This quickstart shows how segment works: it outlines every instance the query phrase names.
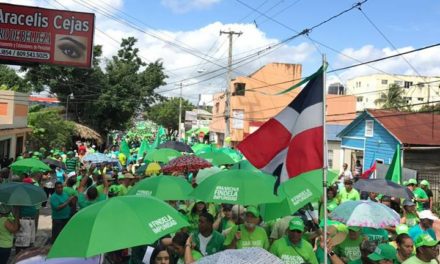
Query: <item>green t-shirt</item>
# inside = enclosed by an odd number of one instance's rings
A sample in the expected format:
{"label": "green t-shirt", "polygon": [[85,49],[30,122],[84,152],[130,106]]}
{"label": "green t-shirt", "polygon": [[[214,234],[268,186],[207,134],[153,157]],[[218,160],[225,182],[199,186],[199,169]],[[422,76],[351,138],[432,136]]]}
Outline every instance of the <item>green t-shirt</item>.
{"label": "green t-shirt", "polygon": [[11,214],[10,216],[6,216],[0,217],[0,248],[12,248],[14,235],[7,230],[5,226],[5,223],[7,220],[14,221],[14,218]]}
{"label": "green t-shirt", "polygon": [[98,202],[105,200],[106,198],[104,195],[100,194],[98,194],[97,198],[94,200],[88,200],[85,194],[82,193],[78,195],[78,204],[80,208],[81,209],[82,209]]}
{"label": "green t-shirt", "polygon": [[352,262],[361,258],[360,244],[361,244],[364,238],[360,235],[359,238],[355,240],[352,240],[348,237],[340,244],[336,246],[334,251],[339,257],[343,257],[348,259],[348,263],[351,264]]}
{"label": "green t-shirt", "polygon": [[281,259],[285,264],[300,264],[305,263],[318,264],[318,262],[313,249],[312,245],[308,242],[306,240],[302,239],[298,245],[293,245],[287,236],[283,236],[283,237],[275,241],[270,248],[270,252]]}
{"label": "green t-shirt", "polygon": [[366,237],[367,237],[369,241],[374,241],[378,243],[376,244],[387,243],[389,242],[388,232],[384,229],[379,229],[367,227],[363,227],[362,230],[362,234]]}
{"label": "green t-shirt", "polygon": [[50,199],[50,203],[52,210],[52,219],[59,219],[59,220],[64,219],[68,219],[70,218],[71,210],[69,205],[65,207],[60,210],[56,210],[57,207],[66,202],[69,198],[68,194],[67,193],[63,191],[61,195],[57,194],[56,192],[51,195]]}
{"label": "green t-shirt", "polygon": [[[424,190],[420,188],[416,188],[413,192],[415,198],[420,199],[428,199],[428,196]],[[422,211],[424,209],[423,206],[424,203],[422,202],[416,202],[417,204],[417,211]]]}
{"label": "green t-shirt", "polygon": [[[211,255],[223,250],[224,237],[218,232],[213,230],[211,239],[209,241],[206,246],[206,255]],[[200,249],[200,243],[199,232],[196,232],[192,234],[192,239],[197,248]]]}
{"label": "green t-shirt", "polygon": [[409,227],[410,227],[414,226],[418,224],[420,220],[419,219],[416,214],[411,213],[407,213],[406,215],[405,224]]}
{"label": "green t-shirt", "polygon": [[434,259],[433,259],[429,262],[425,262],[421,260],[416,256],[412,256],[402,263],[403,264],[437,264],[437,261]]}
{"label": "green t-shirt", "polygon": [[240,228],[241,236],[240,240],[237,241],[236,246],[237,244],[237,249],[253,247],[258,247],[263,248],[267,250],[269,249],[269,241],[267,235],[265,231],[262,227],[256,226],[254,231],[250,234],[242,223],[241,225],[233,227],[226,237],[224,244],[225,246],[229,246],[232,242],[239,228]]}
{"label": "green t-shirt", "polygon": [[339,203],[343,203],[343,202],[352,200],[355,201],[360,200],[360,195],[358,191],[354,189],[353,189],[349,192],[347,192],[345,188],[342,188],[337,196],[337,199]]}
{"label": "green t-shirt", "polygon": [[121,184],[119,186],[119,191],[118,196],[122,196],[127,194],[128,193],[128,189],[125,185]]}
{"label": "green t-shirt", "polygon": [[[201,253],[195,250],[192,250],[191,253],[194,260],[196,261],[202,258],[204,256]],[[178,259],[177,264],[184,264],[185,262],[184,263],[184,258],[182,257]]]}
{"label": "green t-shirt", "polygon": [[218,232],[222,233],[224,231],[235,226],[235,225],[234,221],[230,220],[231,219],[222,218],[219,226]]}
{"label": "green t-shirt", "polygon": [[68,194],[69,197],[73,196],[77,196],[78,194],[77,189],[76,191],[73,187],[69,187],[67,186],[63,188],[63,191]]}

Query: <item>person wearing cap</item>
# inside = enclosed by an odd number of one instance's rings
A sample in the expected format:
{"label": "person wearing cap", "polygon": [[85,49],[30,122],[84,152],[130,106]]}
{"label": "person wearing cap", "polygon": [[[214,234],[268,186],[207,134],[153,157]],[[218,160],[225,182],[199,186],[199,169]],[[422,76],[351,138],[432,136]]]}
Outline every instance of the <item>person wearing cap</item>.
{"label": "person wearing cap", "polygon": [[438,220],[438,217],[434,215],[431,211],[427,210],[425,210],[418,213],[420,220],[419,224],[416,225],[410,228],[409,233],[414,242],[421,234],[426,234],[430,235],[433,239],[437,239],[434,231],[432,227],[435,220]]}
{"label": "person wearing cap", "polygon": [[223,231],[228,230],[234,226],[235,226],[235,223],[232,218],[232,211],[233,205],[231,204],[222,204],[221,208],[221,212],[217,215],[217,217],[213,225],[214,229],[218,231],[219,233],[223,234]]}
{"label": "person wearing cap", "polygon": [[249,206],[246,210],[244,221],[244,224],[237,225],[233,227],[226,237],[224,242],[224,246],[230,249],[239,249],[243,248],[256,247],[263,248],[267,250],[269,249],[269,242],[268,237],[266,231],[262,227],[258,226],[260,220],[260,216],[259,212],[257,208],[253,206]]}
{"label": "person wearing cap", "polygon": [[335,247],[335,253],[340,257],[347,263],[352,263],[360,259],[361,257],[360,244],[361,246],[362,241],[366,239],[361,234],[361,227],[352,226],[348,226],[348,235],[344,241],[340,244]]}
{"label": "person wearing cap", "polygon": [[345,179],[344,182],[344,188],[342,188],[337,196],[337,199],[339,204],[344,202],[347,201],[351,201],[349,200],[355,201],[360,200],[360,195],[358,191],[353,188],[353,180],[351,179]]}
{"label": "person wearing cap", "polygon": [[192,240],[196,247],[199,249],[203,256],[211,255],[223,250],[224,237],[218,232],[213,229],[214,218],[210,213],[204,212],[199,215],[198,230],[192,233]]}
{"label": "person wearing cap", "polygon": [[413,192],[414,196],[414,201],[416,202],[417,206],[417,211],[422,211],[423,209],[423,203],[428,202],[430,202],[426,193],[422,188],[418,188],[417,185],[417,181],[414,179],[409,179],[408,181],[407,188],[411,190]]}
{"label": "person wearing cap", "polygon": [[405,199],[403,202],[403,215],[400,222],[403,224],[405,224],[409,227],[412,227],[418,224],[420,220],[416,209],[416,204],[410,200],[409,199]]}
{"label": "person wearing cap", "polygon": [[[396,248],[397,249],[397,253],[396,258],[397,256],[397,261],[395,262],[401,263],[403,262],[415,254],[415,250],[413,241],[410,236],[406,233],[401,233],[399,234],[398,234],[395,240],[395,246],[394,244],[390,242],[390,245]],[[398,227],[396,227],[396,233],[403,232],[405,232],[405,230],[400,230],[400,232]],[[406,232],[408,231],[407,229]]]}
{"label": "person wearing cap", "polygon": [[314,252],[313,247],[309,242],[302,238],[303,233],[305,228],[303,220],[299,217],[295,217],[290,220],[287,234],[273,243],[270,249],[270,252],[281,259],[285,263],[303,263],[318,264],[318,261]]}
{"label": "person wearing cap", "polygon": [[14,235],[19,229],[19,222],[18,218],[13,216],[11,213],[12,208],[9,206],[4,204],[0,204],[0,263],[7,263],[13,246]]}
{"label": "person wearing cap", "polygon": [[418,237],[415,241],[416,255],[409,258],[402,264],[422,264],[427,263],[436,264],[438,263],[436,259],[439,254],[439,246],[438,248],[439,241],[434,239],[428,234],[423,234]]}
{"label": "person wearing cap", "polygon": [[422,190],[426,193],[428,197],[428,201],[424,203],[423,204],[423,209],[426,210],[431,210],[432,212],[433,198],[433,194],[429,187],[431,186],[427,180],[423,180],[420,182],[420,186]]}
{"label": "person wearing cap", "polygon": [[397,256],[397,252],[395,248],[388,244],[384,243],[383,244],[379,244],[376,248],[374,252],[368,255],[368,258],[376,263],[381,264],[393,264],[397,259],[396,254]]}
{"label": "person wearing cap", "polygon": [[123,196],[127,194],[132,185],[135,178],[132,173],[127,172],[121,175],[118,175],[118,180],[120,180],[119,191],[118,197],[119,196]]}

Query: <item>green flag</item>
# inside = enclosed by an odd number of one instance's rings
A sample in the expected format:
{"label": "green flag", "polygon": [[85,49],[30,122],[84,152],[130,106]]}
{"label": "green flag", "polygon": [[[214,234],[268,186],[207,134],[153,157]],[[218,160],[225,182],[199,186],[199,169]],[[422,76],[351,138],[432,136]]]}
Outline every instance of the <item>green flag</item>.
{"label": "green flag", "polygon": [[392,162],[389,167],[385,177],[386,180],[390,180],[396,183],[401,184],[401,177],[402,173],[401,160],[400,148],[400,144],[397,144],[396,150],[393,156],[393,158]]}
{"label": "green flag", "polygon": [[142,140],[141,144],[139,148],[138,153],[137,155],[138,159],[143,158],[144,153],[147,151],[148,151],[149,145],[147,141],[146,140]]}
{"label": "green flag", "polygon": [[165,129],[161,126],[160,126],[156,134],[155,140],[151,146],[151,148],[154,148],[152,149],[159,147],[157,146],[161,144],[161,137],[166,134],[165,131]]}
{"label": "green flag", "polygon": [[128,144],[124,138],[121,142],[120,147],[120,153],[122,153],[126,156],[127,160],[128,161],[130,157],[130,149],[128,145]]}

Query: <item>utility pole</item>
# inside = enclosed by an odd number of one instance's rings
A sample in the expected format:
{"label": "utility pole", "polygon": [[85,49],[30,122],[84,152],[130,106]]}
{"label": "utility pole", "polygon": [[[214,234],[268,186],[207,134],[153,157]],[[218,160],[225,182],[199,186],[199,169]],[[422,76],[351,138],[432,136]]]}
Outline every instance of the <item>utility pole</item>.
{"label": "utility pole", "polygon": [[233,39],[233,35],[241,36],[242,32],[226,31],[220,31],[220,35],[225,34],[227,34],[229,39],[228,63],[228,67],[226,84],[225,99],[225,124],[226,122],[225,130],[224,141],[223,145],[226,146],[226,138],[230,136],[230,111],[231,113],[230,106],[230,85],[232,69],[232,55]]}
{"label": "utility pole", "polygon": [[179,116],[178,121],[179,119],[178,128],[178,139],[180,142],[181,136],[181,124],[182,108],[182,86],[183,86],[181,82],[180,85],[180,89],[179,106]]}

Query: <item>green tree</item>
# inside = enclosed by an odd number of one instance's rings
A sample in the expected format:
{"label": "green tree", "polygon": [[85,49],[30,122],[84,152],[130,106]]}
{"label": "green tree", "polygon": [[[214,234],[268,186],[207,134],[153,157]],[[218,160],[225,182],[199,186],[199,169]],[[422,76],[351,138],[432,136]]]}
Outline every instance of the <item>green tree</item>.
{"label": "green tree", "polygon": [[436,103],[438,104],[424,105],[420,108],[419,112],[433,112],[437,114],[440,114],[440,103]]}
{"label": "green tree", "polygon": [[[174,133],[178,130],[179,108],[179,97],[174,97],[166,100],[151,107],[144,115],[145,118],[150,120],[161,126],[165,127],[170,135]],[[182,98],[182,122],[184,122],[185,111],[191,111],[195,107],[188,101]]]}
{"label": "green tree", "polygon": [[402,110],[409,110],[410,106],[408,106],[403,96],[404,94],[404,89],[396,84],[392,84],[386,92],[381,93],[379,98],[374,101],[375,104],[381,106],[381,108],[391,109]]}
{"label": "green tree", "polygon": [[18,92],[22,92],[26,93],[30,92],[32,88],[29,82],[28,82],[22,78],[17,74],[15,70],[5,65],[0,65],[0,90],[12,90]]}
{"label": "green tree", "polygon": [[37,149],[43,147],[47,149],[59,148],[64,147],[70,147],[71,143],[72,136],[74,135],[74,125],[71,121],[67,121],[63,119],[60,115],[59,110],[50,108],[46,108],[39,111],[30,112],[28,116],[28,125],[32,128],[32,132],[29,139],[31,144],[32,148]]}

